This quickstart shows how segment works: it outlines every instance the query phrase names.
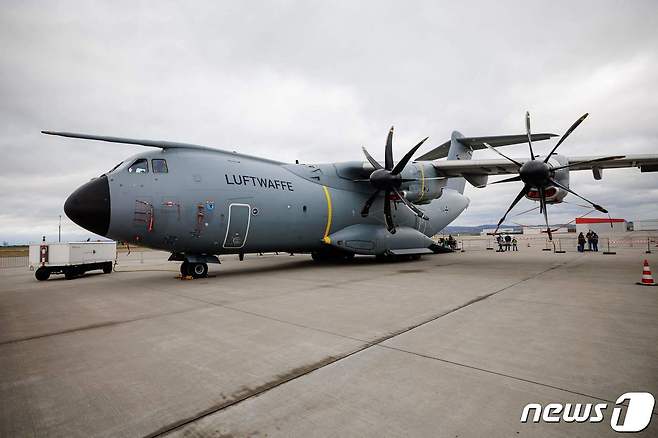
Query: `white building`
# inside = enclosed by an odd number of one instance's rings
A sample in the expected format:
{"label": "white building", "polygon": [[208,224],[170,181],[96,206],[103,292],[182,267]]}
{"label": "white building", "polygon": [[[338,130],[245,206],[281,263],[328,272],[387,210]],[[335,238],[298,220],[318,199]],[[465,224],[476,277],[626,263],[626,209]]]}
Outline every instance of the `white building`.
{"label": "white building", "polygon": [[633,222],[633,227],[634,231],[654,231],[658,230],[658,219],[638,219]]}
{"label": "white building", "polygon": [[614,233],[625,233],[627,230],[627,221],[624,219],[583,217],[576,219],[576,233],[588,234],[586,233],[591,230],[595,232],[599,235],[602,235]]}

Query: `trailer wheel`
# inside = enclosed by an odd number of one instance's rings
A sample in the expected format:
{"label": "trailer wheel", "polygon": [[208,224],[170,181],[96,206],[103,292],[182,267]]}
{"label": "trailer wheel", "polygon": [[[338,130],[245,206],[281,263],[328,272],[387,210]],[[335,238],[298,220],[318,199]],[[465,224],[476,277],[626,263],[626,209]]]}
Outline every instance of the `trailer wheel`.
{"label": "trailer wheel", "polygon": [[108,274],[112,272],[112,268],[113,268],[112,262],[107,262],[103,264],[103,269],[102,267],[103,273]]}
{"label": "trailer wheel", "polygon": [[50,276],[50,272],[47,268],[43,267],[39,267],[35,272],[35,276],[37,280],[42,281],[48,280],[49,276]]}
{"label": "trailer wheel", "polygon": [[79,274],[78,268],[74,267],[68,267],[64,269],[64,274],[66,279],[69,280],[76,278]]}

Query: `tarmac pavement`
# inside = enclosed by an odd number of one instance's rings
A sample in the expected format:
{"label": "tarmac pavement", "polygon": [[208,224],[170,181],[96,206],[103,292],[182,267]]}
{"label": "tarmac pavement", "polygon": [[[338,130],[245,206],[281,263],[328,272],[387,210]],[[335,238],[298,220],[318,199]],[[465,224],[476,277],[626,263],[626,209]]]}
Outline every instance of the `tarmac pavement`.
{"label": "tarmac pavement", "polygon": [[[179,267],[157,251],[122,255],[115,274],[90,274],[72,281],[57,278],[38,283],[27,269],[0,269],[0,436],[409,436],[616,436],[609,422],[616,398],[627,391],[647,391],[658,397],[658,288],[637,286],[645,253],[622,249],[615,255],[542,252],[534,248],[523,248],[517,253],[478,251],[428,256],[417,262],[382,263],[359,257],[352,264],[317,265],[307,255],[247,256],[244,262],[225,256],[221,266],[211,266],[210,278],[187,281],[176,279]],[[518,420],[526,403],[608,403],[603,423],[522,423]],[[658,406],[649,427],[636,436],[658,436]],[[648,259],[658,269],[658,257],[654,252]]]}

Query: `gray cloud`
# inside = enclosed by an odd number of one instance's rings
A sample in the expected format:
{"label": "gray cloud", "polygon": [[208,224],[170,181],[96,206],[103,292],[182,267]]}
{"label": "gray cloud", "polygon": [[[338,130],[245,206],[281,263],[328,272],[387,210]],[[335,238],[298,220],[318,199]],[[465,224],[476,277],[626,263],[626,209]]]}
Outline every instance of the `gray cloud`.
{"label": "gray cloud", "polygon": [[[469,135],[522,133],[524,110],[532,111],[534,130],[561,132],[586,110],[592,115],[561,149],[564,154],[658,153],[658,97],[655,86],[658,76],[658,6],[654,1],[614,2],[405,2],[194,2],[185,6],[175,2],[9,2],[0,11],[0,118],[2,122],[0,187],[0,240],[35,239],[43,233],[54,234],[65,197],[84,181],[105,171],[139,148],[43,137],[40,129],[56,129],[200,143],[288,161],[321,162],[360,159],[361,144],[380,152],[389,125],[395,125],[397,155],[428,134],[433,144],[444,142],[455,128]],[[606,171],[603,181],[595,182],[587,171],[573,174],[573,187],[625,218],[658,217],[658,176],[632,170]],[[517,192],[515,184],[466,190],[473,203],[456,224],[494,223]],[[551,208],[552,219],[567,222],[581,211],[568,205]],[[526,156],[528,150],[521,146],[506,149],[511,155]],[[84,232],[65,219],[65,228],[71,235]],[[540,222],[540,216],[530,214],[528,222]]]}

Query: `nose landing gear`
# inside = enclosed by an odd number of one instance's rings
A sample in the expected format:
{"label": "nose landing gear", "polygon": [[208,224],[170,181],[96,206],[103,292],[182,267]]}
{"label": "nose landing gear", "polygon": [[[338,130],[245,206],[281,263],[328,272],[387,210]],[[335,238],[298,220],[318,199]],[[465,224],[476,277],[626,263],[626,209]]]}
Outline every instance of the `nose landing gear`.
{"label": "nose landing gear", "polygon": [[208,272],[208,265],[205,263],[197,263],[183,262],[180,267],[180,271],[182,276],[190,276],[194,278],[202,278],[207,276]]}
{"label": "nose landing gear", "polygon": [[182,262],[180,266],[180,272],[182,277],[202,278],[207,277],[208,271],[208,264],[211,263],[220,264],[220,260],[216,255],[208,254],[194,254],[172,253],[168,260],[171,261],[178,261]]}

